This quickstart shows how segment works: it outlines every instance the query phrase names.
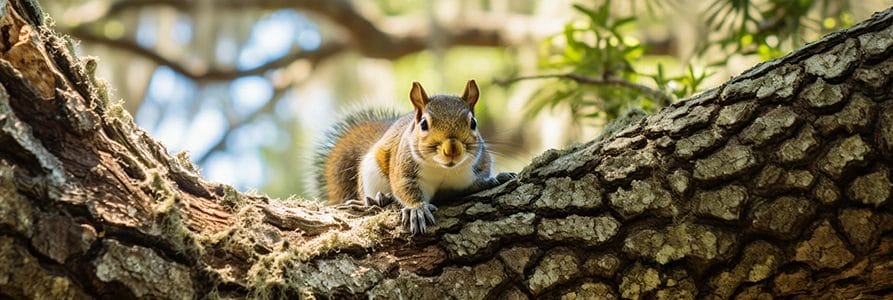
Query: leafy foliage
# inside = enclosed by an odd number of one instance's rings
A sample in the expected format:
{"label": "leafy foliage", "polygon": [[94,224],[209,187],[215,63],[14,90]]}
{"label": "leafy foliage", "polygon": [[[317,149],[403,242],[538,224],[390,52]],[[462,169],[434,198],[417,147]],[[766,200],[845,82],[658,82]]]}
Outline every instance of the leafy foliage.
{"label": "leafy foliage", "polygon": [[[714,0],[700,14],[704,20],[703,31],[712,33],[698,39],[693,53],[667,59],[665,55],[654,53],[633,34],[645,17],[652,17],[659,12],[691,14],[683,1],[675,1],[670,4],[652,0],[645,0],[645,13],[638,15],[634,5],[629,15],[619,15],[612,10],[612,3],[608,0],[592,8],[579,4],[573,5],[582,17],[566,24],[563,31],[544,41],[541,47],[540,70],[549,75],[533,76],[528,78],[556,77],[559,82],[546,84],[529,104],[528,113],[535,114],[547,108],[567,105],[577,121],[595,118],[613,119],[629,108],[639,108],[651,112],[701,90],[709,77],[726,66],[732,55],[755,56],[762,61],[774,58],[822,34],[852,25],[853,21],[847,3],[827,0],[777,0],[757,1],[735,0]],[[675,71],[668,71],[667,64],[685,66]],[[652,74],[642,69],[656,69]],[[694,62],[707,62],[702,65]]]}
{"label": "leafy foliage", "polygon": [[[611,14],[609,1],[594,9],[590,9],[578,4],[573,7],[585,15],[586,19],[566,24],[563,33],[552,37],[544,41],[541,48],[542,58],[538,66],[545,70],[557,70],[607,81],[617,79],[635,83],[641,75],[634,68],[634,63],[644,55],[644,48],[636,39],[623,35],[621,28],[636,21],[634,16],[617,17]],[[646,97],[643,93],[626,88],[616,88],[613,84],[595,85],[562,80],[546,89],[541,90],[533,102],[529,112],[536,113],[546,107],[552,107],[561,103],[567,103],[575,116],[586,118],[602,116],[612,119],[624,109],[626,104],[636,101],[643,107],[648,108],[654,99]],[[624,101],[613,101],[613,99],[624,99]]]}
{"label": "leafy foliage", "polygon": [[783,43],[788,43],[791,48],[815,38],[821,34],[853,25],[852,15],[848,12],[849,6],[848,1],[812,0],[782,0],[760,1],[727,0],[713,2],[706,12],[706,25],[714,32],[730,32],[727,35],[704,41],[698,49],[699,54],[704,54],[711,46],[719,46],[733,53],[756,54],[763,60],[775,58],[784,53]]}

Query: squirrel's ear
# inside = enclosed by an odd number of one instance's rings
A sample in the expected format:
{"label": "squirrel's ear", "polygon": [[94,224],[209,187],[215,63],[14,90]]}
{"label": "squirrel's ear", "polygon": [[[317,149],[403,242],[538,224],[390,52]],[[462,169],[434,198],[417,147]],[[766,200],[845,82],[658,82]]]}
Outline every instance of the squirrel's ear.
{"label": "squirrel's ear", "polygon": [[479,90],[475,80],[469,80],[466,85],[465,90],[461,99],[465,100],[470,109],[473,111],[475,105],[478,100],[479,96]]}
{"label": "squirrel's ear", "polygon": [[416,111],[416,120],[420,120],[423,111],[429,100],[427,95],[419,82],[414,81],[410,93],[410,99]]}

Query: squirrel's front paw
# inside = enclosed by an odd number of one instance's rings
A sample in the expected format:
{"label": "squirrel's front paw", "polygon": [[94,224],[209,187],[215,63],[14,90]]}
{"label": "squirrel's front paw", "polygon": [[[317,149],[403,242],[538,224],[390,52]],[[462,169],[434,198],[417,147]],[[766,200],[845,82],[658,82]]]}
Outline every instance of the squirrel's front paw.
{"label": "squirrel's front paw", "polygon": [[435,206],[429,203],[423,202],[419,207],[411,208],[407,207],[402,209],[401,214],[401,220],[404,230],[408,231],[413,235],[420,233],[424,234],[426,231],[427,224],[435,224],[435,220],[433,216],[432,212],[438,210]]}
{"label": "squirrel's front paw", "polygon": [[365,206],[375,206],[384,207],[394,201],[393,194],[389,193],[384,194],[380,192],[377,192],[376,197],[372,197],[366,196],[365,199]]}

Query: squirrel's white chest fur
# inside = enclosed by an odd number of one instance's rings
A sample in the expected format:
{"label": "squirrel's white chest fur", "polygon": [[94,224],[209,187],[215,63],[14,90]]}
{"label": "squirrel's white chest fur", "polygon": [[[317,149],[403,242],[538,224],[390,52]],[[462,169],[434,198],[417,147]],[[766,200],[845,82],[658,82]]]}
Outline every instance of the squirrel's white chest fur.
{"label": "squirrel's white chest fur", "polygon": [[359,168],[360,175],[362,179],[362,188],[363,188],[361,197],[375,197],[378,192],[385,194],[392,192],[390,184],[387,177],[385,175],[380,169],[376,161],[374,153],[370,152],[365,155],[361,161]]}
{"label": "squirrel's white chest fur", "polygon": [[[425,201],[430,200],[438,190],[463,190],[473,184],[475,177],[472,160],[467,160],[462,163],[452,168],[445,168],[433,163],[419,163],[418,184]],[[385,193],[390,193],[392,190],[388,179],[379,168],[373,154],[367,154],[362,159],[360,165],[360,171],[363,181],[363,196],[374,197],[378,192]]]}
{"label": "squirrel's white chest fur", "polygon": [[420,164],[419,177],[419,185],[426,199],[431,199],[438,190],[464,190],[473,183],[475,176],[472,163],[467,160],[465,162],[452,168],[447,168],[437,165],[424,163]]}

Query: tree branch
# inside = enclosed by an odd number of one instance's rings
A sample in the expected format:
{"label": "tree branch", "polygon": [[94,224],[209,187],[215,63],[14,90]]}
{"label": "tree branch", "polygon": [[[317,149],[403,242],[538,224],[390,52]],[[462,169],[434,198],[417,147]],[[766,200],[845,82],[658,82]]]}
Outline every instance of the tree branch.
{"label": "tree branch", "polygon": [[[240,1],[226,0],[218,2],[215,6],[224,9],[243,9],[250,7],[273,9],[294,9],[300,11],[307,11],[325,18],[342,27],[350,36],[349,45],[365,56],[373,58],[394,59],[429,48],[429,21],[425,18],[418,18],[401,24],[401,28],[408,28],[412,30],[404,33],[394,33],[383,30],[381,22],[374,22],[358,11],[350,1],[343,0],[321,1],[301,0],[297,1],[269,0]],[[445,29],[444,46],[504,46],[508,40],[506,22],[498,23],[485,15],[471,19],[466,19],[448,24],[440,24],[440,28]],[[170,6],[185,11],[191,10],[198,4],[194,1],[154,1],[133,0],[113,3],[108,14],[113,15],[127,9],[158,5]],[[92,34],[72,30],[71,34],[85,40],[98,42],[133,50],[133,45],[122,44],[128,42],[105,40]],[[158,55],[144,51],[134,52],[160,62],[170,62]],[[225,79],[231,77],[232,73],[217,71],[209,73],[210,77]],[[328,50],[342,51],[347,45],[333,44]],[[180,72],[185,72],[191,77],[200,77],[200,74],[191,73],[185,68],[178,68]],[[301,57],[287,57],[293,60]],[[525,34],[512,34],[517,37]],[[293,56],[302,56],[300,53]]]}
{"label": "tree branch", "polygon": [[141,47],[132,40],[122,39],[110,39],[91,32],[82,26],[64,31],[72,36],[81,40],[133,53],[150,60],[159,65],[168,66],[174,71],[197,82],[208,81],[223,81],[232,80],[243,76],[260,75],[272,70],[282,68],[298,60],[309,60],[314,64],[346,50],[346,45],[338,43],[328,43],[313,51],[296,50],[279,58],[253,68],[242,70],[211,69],[202,71],[185,66],[154,51]]}
{"label": "tree branch", "polygon": [[0,297],[29,299],[108,298],[374,298],[631,298],[756,298],[887,297],[893,289],[893,227],[891,170],[893,166],[893,38],[893,9],[743,73],[717,88],[679,102],[604,139],[542,154],[509,182],[453,202],[439,204],[438,223],[423,237],[399,231],[398,207],[363,210],[242,194],[227,186],[204,181],[184,156],[173,156],[137,126],[119,105],[102,98],[92,73],[52,30],[33,23],[43,16],[22,8],[19,0],[0,7],[0,56],[0,276]]}
{"label": "tree branch", "polygon": [[234,131],[254,121],[262,115],[270,113],[283,98],[286,92],[294,86],[294,84],[289,84],[283,87],[275,89],[273,94],[265,104],[248,115],[238,120],[230,122],[224,132],[214,145],[195,159],[196,164],[203,165],[214,153],[227,149],[227,141]]}

